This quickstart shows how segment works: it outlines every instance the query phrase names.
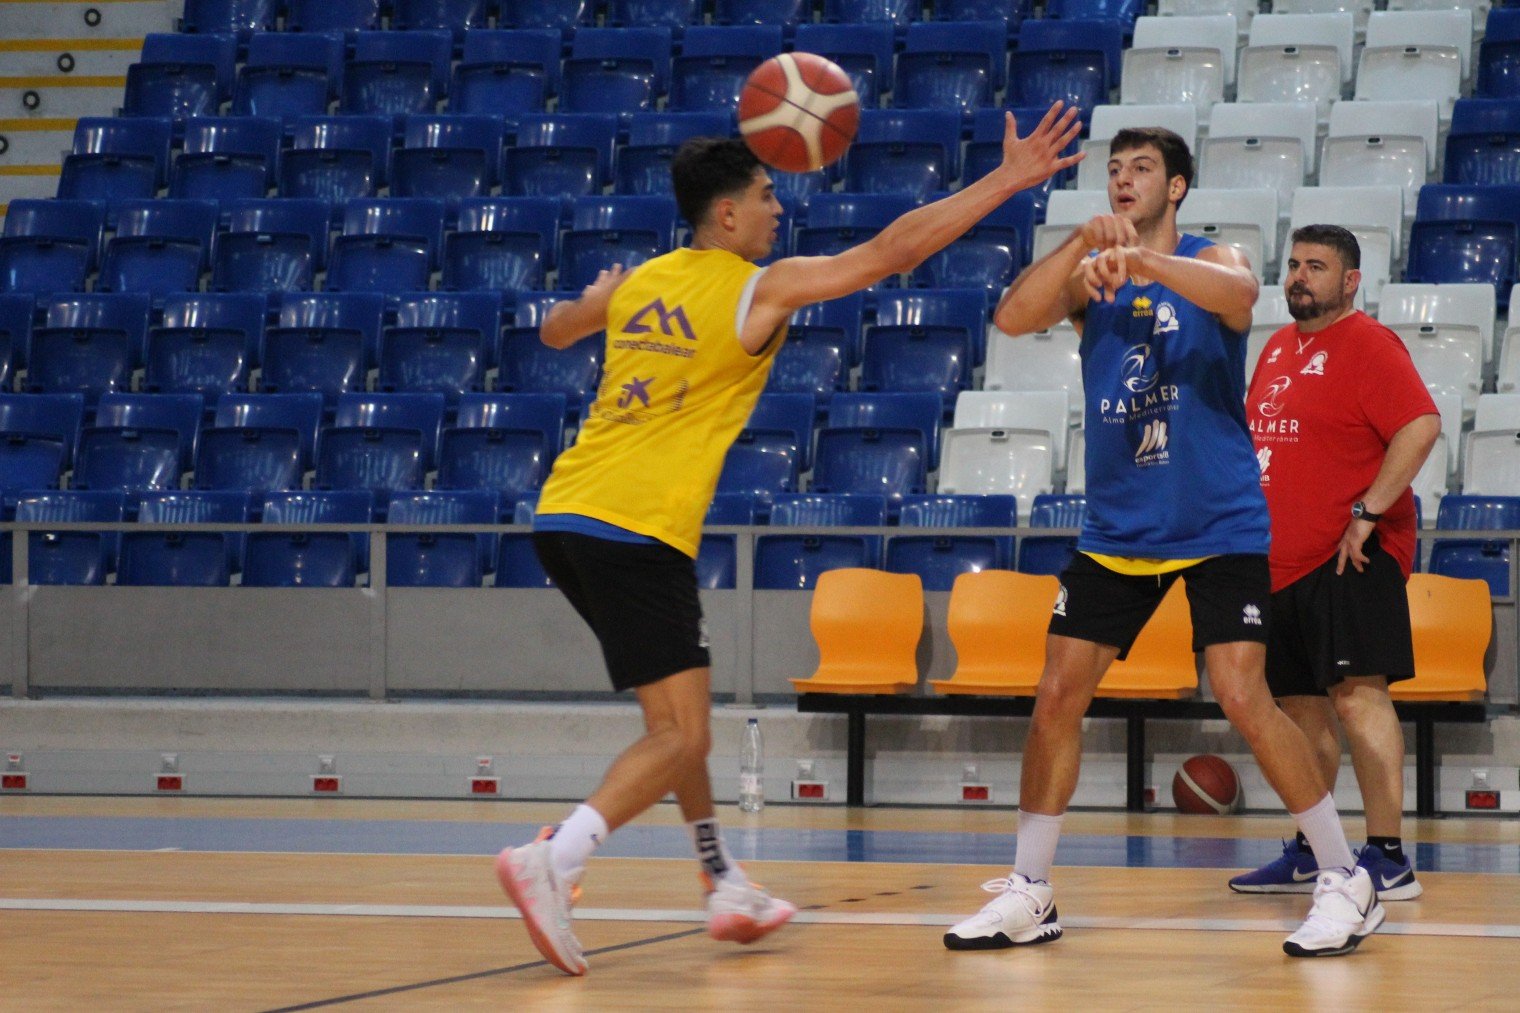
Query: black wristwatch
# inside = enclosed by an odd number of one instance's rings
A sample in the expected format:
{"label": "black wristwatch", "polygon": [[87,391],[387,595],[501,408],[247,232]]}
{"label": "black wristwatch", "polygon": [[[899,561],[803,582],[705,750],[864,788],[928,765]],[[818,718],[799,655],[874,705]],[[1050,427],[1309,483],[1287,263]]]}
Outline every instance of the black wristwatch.
{"label": "black wristwatch", "polygon": [[1351,514],[1354,519],[1363,520],[1376,523],[1381,520],[1383,515],[1379,513],[1373,513],[1367,509],[1364,501],[1356,501],[1351,508]]}

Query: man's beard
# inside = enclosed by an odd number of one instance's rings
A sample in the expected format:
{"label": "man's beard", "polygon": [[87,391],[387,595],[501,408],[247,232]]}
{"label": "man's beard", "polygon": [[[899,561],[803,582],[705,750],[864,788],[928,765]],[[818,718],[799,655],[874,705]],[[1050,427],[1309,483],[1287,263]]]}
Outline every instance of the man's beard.
{"label": "man's beard", "polygon": [[[1322,317],[1341,308],[1337,305],[1327,303],[1316,300],[1307,291],[1299,290],[1288,294],[1287,302],[1289,314],[1297,321],[1305,321]],[[1307,301],[1294,301],[1296,296],[1309,296]]]}

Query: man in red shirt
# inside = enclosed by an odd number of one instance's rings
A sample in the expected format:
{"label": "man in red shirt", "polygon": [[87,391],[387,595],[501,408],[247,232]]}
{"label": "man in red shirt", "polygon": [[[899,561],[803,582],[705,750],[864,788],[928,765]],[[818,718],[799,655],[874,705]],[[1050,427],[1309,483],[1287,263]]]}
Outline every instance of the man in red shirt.
{"label": "man in red shirt", "polygon": [[[1387,684],[1415,675],[1406,587],[1416,547],[1415,512],[1410,485],[1441,431],[1438,411],[1399,336],[1354,308],[1360,253],[1356,237],[1336,225],[1312,225],[1294,230],[1284,285],[1293,322],[1275,333],[1262,351],[1247,397],[1247,417],[1257,451],[1271,522],[1270,564],[1273,595],[1267,649],[1267,680],[1274,697],[1308,736],[1323,774],[1333,789],[1341,759],[1336,720],[1345,729],[1366,813],[1368,842],[1357,854],[1382,900],[1411,900],[1422,892],[1401,841],[1404,741]],[[1229,881],[1237,892],[1289,893],[1313,891],[1319,864],[1301,834],[1275,862]]]}

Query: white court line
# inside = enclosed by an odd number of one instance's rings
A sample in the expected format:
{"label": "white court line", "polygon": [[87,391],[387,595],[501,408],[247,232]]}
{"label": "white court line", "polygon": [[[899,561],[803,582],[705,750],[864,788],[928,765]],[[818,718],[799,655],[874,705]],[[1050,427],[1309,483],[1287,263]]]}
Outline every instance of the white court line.
{"label": "white court line", "polygon": [[[0,898],[0,910],[289,916],[519,919],[517,911],[505,906],[476,906],[264,903],[136,900],[31,898]],[[1299,927],[1299,921],[1262,919],[1151,918],[1091,917],[1062,918],[1063,927],[1152,931],[1228,931],[1291,932]],[[793,919],[794,924],[918,927],[945,927],[964,919],[965,914],[801,911]],[[1384,922],[1380,934],[1520,939],[1520,925]],[[601,921],[704,923],[706,912],[684,909],[611,909],[590,908],[575,910],[576,920]]]}

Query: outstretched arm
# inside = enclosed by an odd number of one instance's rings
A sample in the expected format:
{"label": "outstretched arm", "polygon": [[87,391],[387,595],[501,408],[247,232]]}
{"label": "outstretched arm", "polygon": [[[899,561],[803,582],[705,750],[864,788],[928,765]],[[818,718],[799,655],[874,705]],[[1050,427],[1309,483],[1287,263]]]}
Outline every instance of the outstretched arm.
{"label": "outstretched arm", "polygon": [[1129,245],[1139,242],[1133,223],[1120,215],[1110,214],[1096,216],[1073,231],[1062,245],[1023,271],[1003,295],[994,314],[994,324],[1004,333],[1015,335],[1045,330],[1066,318],[1081,316],[1089,298],[1097,296],[1085,282],[1082,267],[1087,254],[1094,249],[1101,250],[1117,245]]}
{"label": "outstretched arm", "polygon": [[767,268],[757,286],[742,340],[747,348],[759,348],[799,307],[860,291],[889,276],[909,271],[955,240],[1017,192],[1037,184],[1081,160],[1082,155],[1060,155],[1081,130],[1075,107],[1062,114],[1062,103],[1056,102],[1028,138],[1018,139],[1012,113],[1006,115],[1002,163],[989,174],[952,195],[901,216],[869,241],[834,256],[785,258]]}
{"label": "outstretched arm", "polygon": [[621,264],[615,264],[609,269],[600,271],[596,279],[584,289],[579,299],[556,302],[546,315],[540,330],[542,343],[557,349],[567,348],[581,339],[606,329],[608,307],[612,295],[628,276]]}

